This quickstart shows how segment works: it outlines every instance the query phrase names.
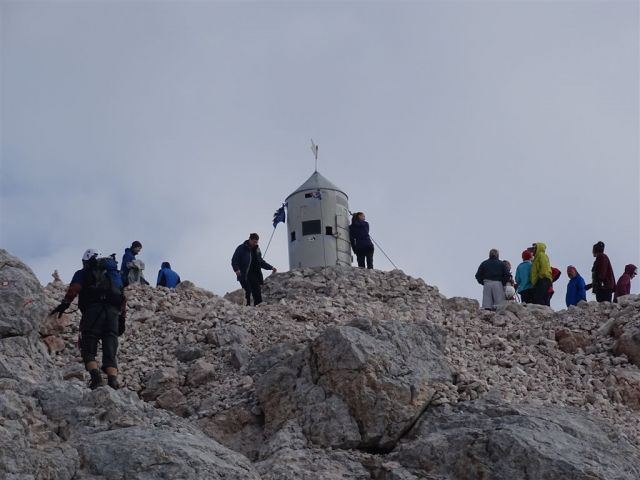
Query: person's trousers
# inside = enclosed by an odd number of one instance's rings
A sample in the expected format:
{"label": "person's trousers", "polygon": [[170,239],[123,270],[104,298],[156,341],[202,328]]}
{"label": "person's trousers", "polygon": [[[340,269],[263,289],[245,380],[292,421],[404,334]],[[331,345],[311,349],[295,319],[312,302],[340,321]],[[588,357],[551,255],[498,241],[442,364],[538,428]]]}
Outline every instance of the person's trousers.
{"label": "person's trousers", "polygon": [[373,269],[373,262],[374,246],[372,245],[368,247],[359,248],[355,251],[358,265],[361,268],[365,268],[365,259],[366,261],[366,268]]}
{"label": "person's trousers", "polygon": [[536,289],[532,288],[531,289],[523,290],[520,294],[521,299],[522,303],[534,303],[535,297],[535,290]]}
{"label": "person's trousers", "polygon": [[549,289],[552,284],[551,280],[547,278],[541,278],[535,285],[534,301],[533,303],[541,305],[545,305],[550,306],[550,302]]}
{"label": "person's trousers", "polygon": [[251,298],[253,295],[254,305],[255,307],[262,302],[261,289],[261,285],[259,280],[250,277],[240,283],[245,291],[246,306],[251,306]]}
{"label": "person's trousers", "polygon": [[612,292],[606,291],[596,291],[596,301],[601,303],[602,302],[611,302],[612,300]]}
{"label": "person's trousers", "polygon": [[483,295],[482,308],[490,309],[503,304],[506,302],[506,298],[505,293],[504,286],[501,281],[484,280],[483,285]]}
{"label": "person's trousers", "polygon": [[95,303],[86,307],[82,315],[80,327],[81,334],[80,347],[82,358],[85,364],[96,361],[98,343],[102,342],[102,369],[104,370],[109,367],[117,368],[118,330],[118,321],[120,314],[120,309],[112,305]]}

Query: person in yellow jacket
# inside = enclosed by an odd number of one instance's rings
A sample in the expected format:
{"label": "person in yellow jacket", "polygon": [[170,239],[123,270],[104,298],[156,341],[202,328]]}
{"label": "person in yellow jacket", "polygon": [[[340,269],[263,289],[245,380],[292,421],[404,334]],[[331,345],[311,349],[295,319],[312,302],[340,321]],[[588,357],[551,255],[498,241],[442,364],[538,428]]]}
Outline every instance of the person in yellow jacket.
{"label": "person in yellow jacket", "polygon": [[550,302],[549,289],[552,284],[552,273],[550,261],[546,253],[546,246],[543,242],[538,242],[533,244],[534,249],[533,253],[534,257],[531,268],[531,282],[534,286],[535,291],[534,298],[534,303],[537,304],[550,306]]}

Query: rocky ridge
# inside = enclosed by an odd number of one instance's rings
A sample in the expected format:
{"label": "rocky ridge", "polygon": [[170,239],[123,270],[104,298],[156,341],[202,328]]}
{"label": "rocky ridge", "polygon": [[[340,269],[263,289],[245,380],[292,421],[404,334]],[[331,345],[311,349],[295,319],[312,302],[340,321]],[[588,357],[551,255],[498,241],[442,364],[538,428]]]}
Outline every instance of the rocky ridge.
{"label": "rocky ridge", "polygon": [[[481,311],[475,300],[442,297],[436,289],[399,271],[385,272],[348,268],[302,269],[270,276],[264,288],[265,303],[256,308],[241,306],[242,292],[231,292],[224,299],[184,281],[176,290],[138,286],[128,289],[129,315],[119,354],[124,389],[87,391],[76,345],[79,312],[56,318],[45,315],[63,297],[66,285],[56,280],[43,289],[33,284],[27,266],[21,266],[24,286],[16,294],[12,316],[0,318],[0,426],[29,448],[66,452],[56,475],[44,475],[38,462],[20,463],[7,454],[0,455],[0,472],[44,478],[161,478],[161,472],[174,472],[168,478],[195,478],[219,464],[222,478],[363,478],[387,479],[522,478],[566,478],[638,478],[640,474],[640,296],[627,296],[618,305],[587,303],[557,313],[546,307],[511,304],[496,312]],[[123,453],[111,446],[149,442],[157,434],[159,439],[154,450],[164,461],[132,459],[117,468],[109,463]],[[26,312],[19,306],[39,292],[38,309]],[[179,442],[184,450],[170,450],[169,443],[182,434],[194,442]],[[97,442],[100,460],[93,460],[83,444]],[[1,262],[21,263],[3,251]],[[26,381],[15,378],[14,368],[26,372]],[[16,276],[3,266],[0,279]],[[20,429],[13,422],[19,417],[28,419]],[[19,340],[20,348],[4,347]],[[40,425],[36,436],[31,425]]]}

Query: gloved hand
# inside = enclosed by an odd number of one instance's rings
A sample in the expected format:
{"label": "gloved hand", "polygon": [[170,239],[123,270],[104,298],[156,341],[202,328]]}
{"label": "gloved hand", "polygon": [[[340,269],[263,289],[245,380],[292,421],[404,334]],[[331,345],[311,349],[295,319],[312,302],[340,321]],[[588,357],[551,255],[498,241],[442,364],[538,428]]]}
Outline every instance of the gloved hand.
{"label": "gloved hand", "polygon": [[123,314],[120,314],[118,321],[118,336],[120,336],[125,332],[126,328],[125,322],[126,320],[126,316],[123,312]]}
{"label": "gloved hand", "polygon": [[65,300],[63,300],[55,309],[51,311],[49,315],[53,315],[58,312],[58,318],[60,318],[63,314],[69,307],[70,303]]}

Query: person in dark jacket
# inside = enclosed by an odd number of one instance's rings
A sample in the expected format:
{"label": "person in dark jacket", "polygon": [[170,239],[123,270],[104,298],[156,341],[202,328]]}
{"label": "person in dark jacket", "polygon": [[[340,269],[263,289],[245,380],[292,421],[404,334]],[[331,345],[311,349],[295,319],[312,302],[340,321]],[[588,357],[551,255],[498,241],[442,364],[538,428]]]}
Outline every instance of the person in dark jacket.
{"label": "person in dark jacket", "polygon": [[[108,290],[97,288],[96,270],[99,254],[95,249],[87,249],[82,257],[83,268],[75,272],[65,296],[60,305],[53,310],[50,315],[56,314],[60,317],[78,295],[78,307],[82,314],[80,324],[80,338],[79,343],[82,357],[86,369],[90,374],[89,388],[95,389],[102,385],[102,378],[96,359],[98,343],[102,342],[102,370],[106,373],[109,386],[114,389],[119,389],[117,377],[118,371],[117,359],[118,337],[125,332],[126,300],[121,282],[114,283],[113,288]],[[109,257],[106,261],[106,272],[119,280],[119,275],[115,259]]]}
{"label": "person in dark jacket", "polygon": [[176,272],[171,269],[170,263],[165,261],[161,264],[161,268],[158,274],[157,282],[157,286],[163,286],[169,288],[175,288],[181,281],[180,276]]}
{"label": "person in dark jacket", "polygon": [[617,303],[617,299],[622,296],[629,295],[631,287],[631,281],[637,274],[637,268],[634,264],[629,264],[625,266],[625,270],[617,282],[614,297],[614,302]]}
{"label": "person in dark jacket", "polygon": [[255,307],[262,302],[261,290],[261,286],[264,282],[261,269],[270,270],[275,274],[278,270],[266,262],[262,257],[261,252],[258,246],[259,238],[258,233],[251,233],[248,240],[247,240],[237,247],[232,257],[231,265],[242,287],[245,291],[246,305],[251,305],[251,295],[253,298]]}
{"label": "person in dark jacket", "polygon": [[128,278],[129,274],[130,263],[136,260],[136,255],[138,255],[142,249],[142,245],[140,241],[135,241],[131,243],[131,247],[125,249],[125,252],[122,258],[121,267],[121,271],[122,281],[125,287],[128,286],[129,282]]}
{"label": "person in dark jacket", "polygon": [[577,305],[580,301],[586,301],[586,286],[583,277],[579,274],[574,266],[571,265],[567,267],[567,274],[570,279],[567,286],[566,299],[566,306],[568,307],[573,305]]}
{"label": "person in dark jacket", "polygon": [[374,246],[369,234],[369,223],[365,221],[365,214],[362,212],[356,212],[352,217],[351,225],[349,227],[350,242],[353,250],[356,255],[358,266],[360,268],[364,268],[366,259],[366,266],[369,270],[373,268],[373,262]]}
{"label": "person in dark jacket", "polygon": [[504,287],[510,277],[510,273],[505,265],[499,258],[499,253],[497,249],[491,249],[489,253],[489,258],[481,263],[476,273],[475,277],[479,284],[483,285],[483,295],[482,308],[487,309],[492,309],[505,303],[506,299]]}
{"label": "person in dark jacket", "polygon": [[591,288],[596,297],[597,302],[611,302],[613,293],[615,290],[616,285],[614,273],[608,256],[604,253],[605,245],[601,240],[592,247],[592,253],[595,258],[592,270],[592,283],[587,285],[587,289]]}

